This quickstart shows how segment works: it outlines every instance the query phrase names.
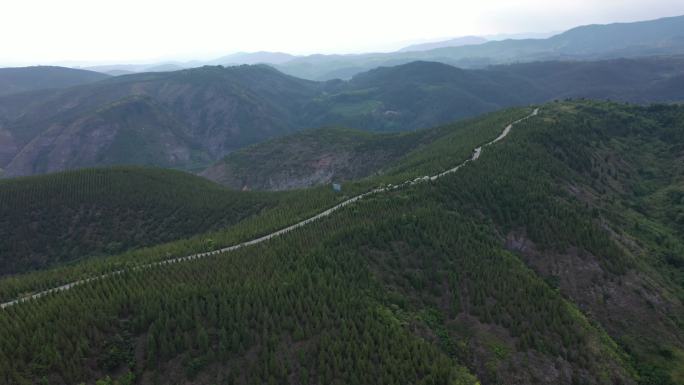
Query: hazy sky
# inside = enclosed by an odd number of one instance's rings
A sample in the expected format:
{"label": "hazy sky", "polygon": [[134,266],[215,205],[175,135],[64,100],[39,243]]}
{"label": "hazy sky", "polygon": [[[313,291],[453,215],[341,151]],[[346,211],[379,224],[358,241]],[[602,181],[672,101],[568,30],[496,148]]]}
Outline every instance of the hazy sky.
{"label": "hazy sky", "polygon": [[680,0],[429,0],[239,0],[115,0],[3,0],[0,4],[0,64],[44,64],[68,61],[115,62],[135,62],[169,59],[209,58],[237,51],[281,51],[299,54],[319,53],[344,53],[395,49],[408,42],[465,35],[557,31],[584,24],[642,20],[684,14],[684,1]]}

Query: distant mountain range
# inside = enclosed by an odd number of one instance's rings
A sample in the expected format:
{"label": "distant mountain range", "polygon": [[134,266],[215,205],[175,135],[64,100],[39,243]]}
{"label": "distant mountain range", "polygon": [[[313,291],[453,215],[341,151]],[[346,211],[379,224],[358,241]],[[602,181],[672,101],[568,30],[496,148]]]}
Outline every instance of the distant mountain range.
{"label": "distant mountain range", "polygon": [[124,64],[102,65],[84,67],[84,70],[95,71],[112,76],[118,76],[144,72],[167,72],[180,70],[182,69],[195,67],[199,65],[199,63],[154,63],[152,64]]}
{"label": "distant mountain range", "polygon": [[110,78],[97,82],[64,89],[37,91],[0,97],[0,166],[7,176],[27,175],[100,165],[139,164],[199,170],[239,148],[307,128],[341,126],[374,131],[401,131],[433,126],[507,107],[564,98],[587,97],[646,103],[684,100],[684,57],[629,59],[589,62],[543,62],[490,67],[486,69],[466,70],[435,62],[416,62],[394,67],[382,67],[356,76],[349,81],[314,82],[286,75],[268,66],[208,67],[171,72],[146,73]]}
{"label": "distant mountain range", "polygon": [[243,52],[228,55],[215,59],[207,61],[171,62],[167,62],[143,64],[124,64],[102,65],[84,67],[84,69],[103,73],[114,76],[126,75],[135,73],[148,72],[168,72],[199,67],[209,65],[219,65],[230,66],[246,64],[250,65],[255,64],[263,64],[276,65],[283,64],[297,57],[286,53],[272,52],[255,52],[251,53]]}
{"label": "distant mountain range", "polygon": [[252,64],[283,64],[296,58],[296,56],[285,53],[275,52],[265,52],[246,53],[246,52],[237,53],[225,56],[208,62],[209,65],[229,65]]}
{"label": "distant mountain range", "polygon": [[560,33],[558,32],[547,32],[543,33],[528,33],[506,34],[498,34],[482,36],[463,36],[452,38],[429,41],[413,44],[400,49],[396,52],[406,52],[425,51],[442,48],[483,44],[491,41],[533,39],[545,39]]}
{"label": "distant mountain range", "polygon": [[87,67],[86,69],[98,71],[111,75],[119,75],[140,72],[172,71],[209,65],[266,64],[274,66],[284,73],[301,78],[313,80],[349,79],[358,73],[382,66],[393,66],[419,60],[440,62],[464,68],[483,68],[490,65],[553,60],[594,60],[659,55],[684,54],[684,15],[641,22],[581,26],[559,34],[539,33],[460,37],[434,42],[411,45],[396,52],[338,55],[321,55],[297,56],[279,52],[236,53],[208,61],[168,62],[145,64],[130,64]]}
{"label": "distant mountain range", "polygon": [[58,90],[4,97],[0,102],[0,157],[8,175],[22,175],[104,164],[147,164],[176,167],[191,167],[195,164],[203,164],[234,149],[300,128],[298,114],[302,101],[309,99],[318,92],[319,84],[290,77],[265,66],[242,67],[210,67],[172,72],[146,73],[111,78],[94,84]]}
{"label": "distant mountain range", "polygon": [[33,67],[0,68],[0,96],[36,90],[62,88],[93,82],[107,78],[108,76],[98,72],[68,68],[63,67],[45,66],[37,66]]}
{"label": "distant mountain range", "polygon": [[302,78],[317,80],[326,80],[336,78],[349,78],[356,74],[376,67],[396,65],[418,60],[437,61],[465,68],[481,68],[489,65],[547,60],[590,60],[658,55],[684,54],[684,16],[680,16],[642,22],[601,25],[594,25],[579,27],[546,39],[533,39],[492,41],[483,44],[441,48],[415,52],[380,53],[356,55],[317,55],[298,58],[276,67],[285,73]]}
{"label": "distant mountain range", "polygon": [[[607,99],[643,103],[658,101],[684,101],[684,58],[678,59],[648,59],[634,60],[624,59],[594,62],[545,62],[498,66],[485,70],[461,70],[441,63],[417,62],[395,67],[381,68],[357,76],[348,83],[356,89],[368,90],[365,96],[384,106],[392,105],[395,111],[383,119],[400,122],[406,114],[415,118],[411,126],[426,127],[439,120],[448,121],[448,117],[477,115],[477,111],[558,99],[579,98]],[[353,180],[373,175],[440,134],[441,130],[419,130],[408,133],[390,134],[374,134],[348,129],[329,128],[318,130],[310,130],[256,144],[232,153],[205,170],[201,175],[235,189],[268,190],[282,190],[303,188],[327,183]],[[372,122],[368,116],[364,118],[349,116],[348,126],[367,128],[364,123]],[[343,101],[349,92],[335,97]]]}
{"label": "distant mountain range", "polygon": [[427,51],[434,49],[449,47],[457,47],[462,46],[482,44],[487,42],[488,40],[484,38],[476,36],[467,36],[465,37],[461,37],[440,41],[428,43],[416,44],[405,47],[399,50],[398,52]]}
{"label": "distant mountain range", "polygon": [[513,39],[517,40],[524,39],[546,39],[563,32],[561,31],[557,31],[553,32],[540,32],[518,33],[506,33],[481,36],[489,41],[496,41]]}

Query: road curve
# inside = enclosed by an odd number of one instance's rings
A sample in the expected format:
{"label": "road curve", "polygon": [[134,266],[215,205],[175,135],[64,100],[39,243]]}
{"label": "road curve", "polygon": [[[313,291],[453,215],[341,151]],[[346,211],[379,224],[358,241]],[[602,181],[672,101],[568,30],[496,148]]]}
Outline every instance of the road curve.
{"label": "road curve", "polygon": [[[277,231],[255,239],[213,251],[200,253],[169,259],[132,268],[131,271],[143,270],[159,266],[193,260],[228,252],[267,241],[330,215],[336,211],[367,196],[398,189],[407,186],[436,180],[457,171],[469,163],[478,160],[483,149],[504,139],[511,131],[514,125],[535,116],[540,112],[538,107],[531,114],[507,125],[498,137],[482,146],[475,148],[470,158],[450,169],[436,175],[420,177],[402,183],[398,185],[390,185],[372,190],[353,197],[307,219]],[[32,299],[36,299],[49,294],[68,290],[74,287],[93,281],[102,279],[123,273],[126,270],[118,270],[104,274],[73,282],[24,297],[0,304],[0,310]]]}

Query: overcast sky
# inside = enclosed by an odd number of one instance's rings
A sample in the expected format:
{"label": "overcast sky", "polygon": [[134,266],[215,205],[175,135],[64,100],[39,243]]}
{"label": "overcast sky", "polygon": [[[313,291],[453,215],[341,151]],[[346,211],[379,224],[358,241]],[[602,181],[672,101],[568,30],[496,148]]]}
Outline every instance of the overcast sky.
{"label": "overcast sky", "polygon": [[409,42],[467,35],[558,31],[585,24],[633,21],[684,14],[683,0],[438,0],[243,0],[5,0],[0,1],[0,64],[46,64],[69,61],[112,62],[143,62],[171,59],[209,58],[239,51],[280,51],[298,54],[321,53],[347,53],[396,49]]}

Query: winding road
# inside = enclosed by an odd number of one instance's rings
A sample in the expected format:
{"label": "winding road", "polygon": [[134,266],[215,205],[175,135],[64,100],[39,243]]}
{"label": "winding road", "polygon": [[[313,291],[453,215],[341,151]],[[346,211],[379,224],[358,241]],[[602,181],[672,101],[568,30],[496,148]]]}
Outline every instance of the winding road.
{"label": "winding road", "polygon": [[[498,137],[480,147],[475,148],[470,158],[455,167],[436,175],[420,177],[397,185],[390,185],[372,190],[362,194],[355,196],[332,207],[314,216],[285,228],[261,237],[235,245],[209,252],[199,253],[148,264],[132,268],[131,271],[142,270],[164,265],[199,259],[228,252],[267,241],[330,215],[336,211],[357,201],[367,196],[398,189],[407,186],[436,180],[457,171],[469,163],[478,160],[483,149],[504,139],[511,131],[514,125],[535,116],[540,112],[538,107],[530,115],[509,124]],[[76,281],[4,303],[0,304],[0,308],[3,309],[32,299],[36,299],[52,293],[64,291],[89,282],[102,279],[124,273],[127,270],[119,270],[81,280]]]}

